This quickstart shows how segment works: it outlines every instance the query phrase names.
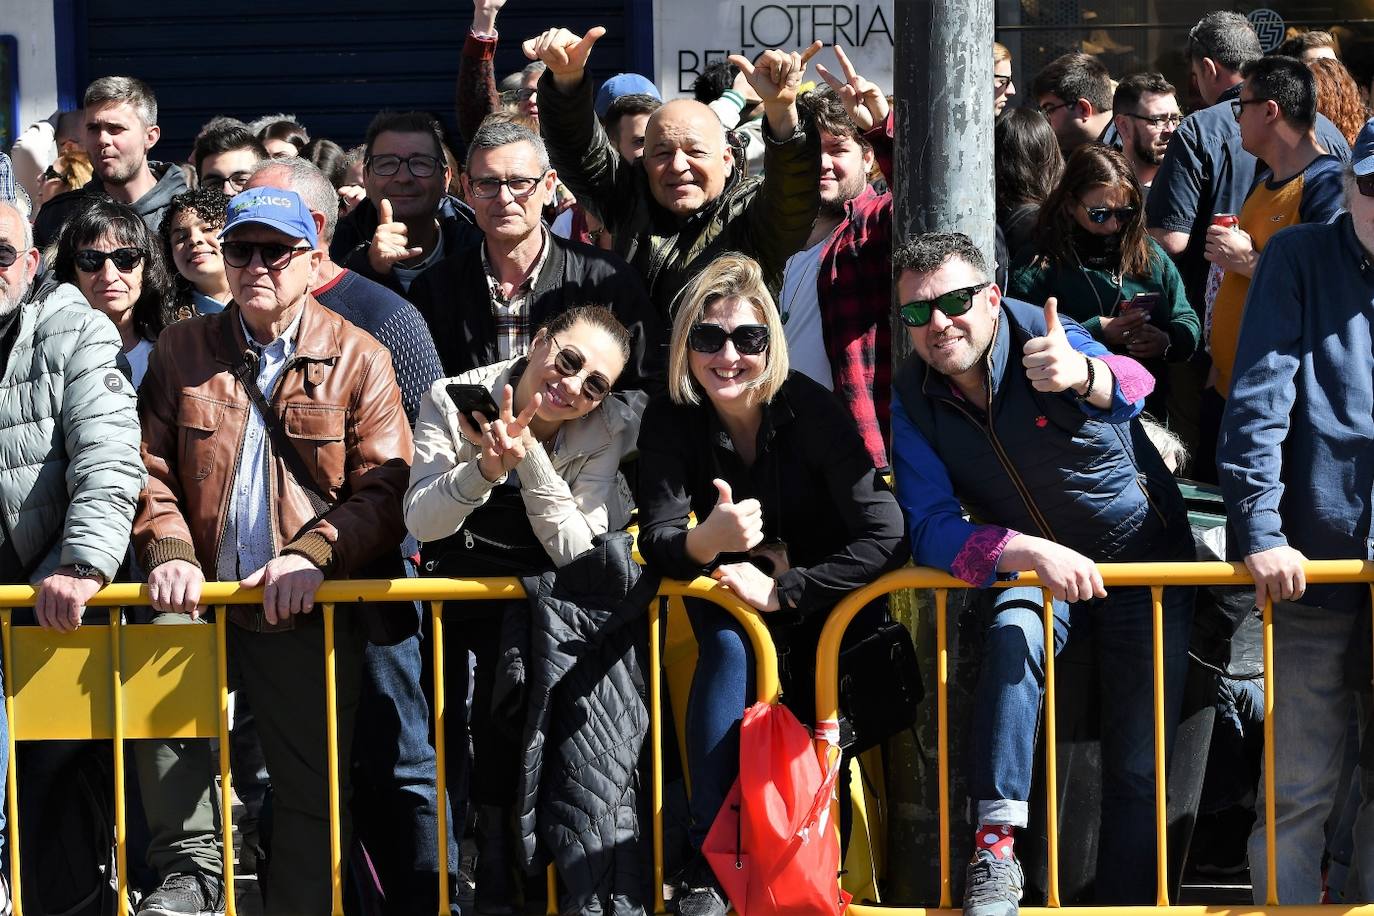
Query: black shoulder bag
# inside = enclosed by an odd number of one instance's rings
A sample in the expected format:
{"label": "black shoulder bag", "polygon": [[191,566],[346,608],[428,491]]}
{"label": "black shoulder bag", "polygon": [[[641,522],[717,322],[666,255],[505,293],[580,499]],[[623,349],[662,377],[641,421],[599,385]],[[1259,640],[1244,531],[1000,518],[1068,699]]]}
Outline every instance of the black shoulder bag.
{"label": "black shoulder bag", "polygon": [[[257,353],[250,347],[243,351],[232,369],[233,376],[243,388],[263,421],[273,449],[284,461],[289,472],[304,491],[316,516],[306,527],[310,527],[327,513],[332,507],[309,471],[256,382]],[[395,645],[418,632],[418,617],[413,607],[398,603],[359,602],[358,609],[369,641],[377,645]],[[398,579],[408,576],[398,545],[357,570],[358,578]],[[237,348],[230,321],[224,321],[225,334],[232,348]]]}

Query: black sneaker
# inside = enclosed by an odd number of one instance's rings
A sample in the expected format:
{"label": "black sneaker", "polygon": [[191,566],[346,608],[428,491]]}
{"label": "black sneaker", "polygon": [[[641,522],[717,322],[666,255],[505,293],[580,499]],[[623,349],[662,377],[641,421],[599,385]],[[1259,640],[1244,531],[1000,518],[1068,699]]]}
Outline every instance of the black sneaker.
{"label": "black sneaker", "polygon": [[967,867],[963,906],[963,916],[1017,916],[1023,888],[1023,872],[1016,858],[1001,859],[996,857],[988,850],[979,850]]}
{"label": "black sneaker", "polygon": [[679,916],[728,916],[729,904],[725,893],[706,859],[699,852],[678,874],[669,879],[664,889],[665,903],[669,913],[675,913]]}
{"label": "black sneaker", "polygon": [[175,873],[167,876],[156,891],[143,900],[137,911],[138,916],[223,916],[225,909],[224,887],[220,877],[198,873]]}

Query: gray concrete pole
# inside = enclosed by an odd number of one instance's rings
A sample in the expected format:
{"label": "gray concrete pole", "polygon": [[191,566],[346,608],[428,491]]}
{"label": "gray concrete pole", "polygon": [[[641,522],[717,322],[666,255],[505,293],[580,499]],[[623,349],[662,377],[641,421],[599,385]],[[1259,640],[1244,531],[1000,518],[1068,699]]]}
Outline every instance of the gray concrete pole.
{"label": "gray concrete pole", "polygon": [[[895,96],[894,195],[893,246],[928,231],[962,231],[971,237],[993,264],[995,252],[993,161],[992,43],[994,39],[994,0],[895,0],[894,92]],[[889,744],[888,903],[933,905],[940,901],[938,787],[936,766],[935,605],[929,593],[905,593],[892,601],[893,615],[912,628],[929,689],[916,730],[921,747],[904,736]],[[974,665],[951,665],[949,699],[951,783],[951,869],[957,907],[973,831],[965,817],[966,781],[963,774]],[[967,592],[953,591],[948,602],[949,658],[962,659],[957,622]],[[907,333],[893,314],[893,360],[899,363],[909,349]]]}

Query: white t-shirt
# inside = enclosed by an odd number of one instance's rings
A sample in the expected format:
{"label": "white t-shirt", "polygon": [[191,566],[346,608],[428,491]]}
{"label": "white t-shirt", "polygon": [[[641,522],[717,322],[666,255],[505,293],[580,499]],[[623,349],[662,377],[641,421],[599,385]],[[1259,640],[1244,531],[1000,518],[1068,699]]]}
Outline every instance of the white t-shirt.
{"label": "white t-shirt", "polygon": [[833,370],[826,353],[818,301],[817,281],[821,255],[828,237],[811,247],[793,255],[786,263],[783,286],[778,305],[783,323],[790,365],[830,390],[834,389]]}
{"label": "white t-shirt", "polygon": [[405,268],[394,264],[392,268],[403,290],[407,293],[414,279],[423,271],[436,263],[443,257],[444,245],[443,235],[441,231],[437,238],[437,242],[434,248],[424,260],[412,268]]}
{"label": "white t-shirt", "polygon": [[133,384],[136,390],[140,385],[147,369],[149,357],[154,345],[150,340],[140,339],[133,349],[123,352],[130,365]]}

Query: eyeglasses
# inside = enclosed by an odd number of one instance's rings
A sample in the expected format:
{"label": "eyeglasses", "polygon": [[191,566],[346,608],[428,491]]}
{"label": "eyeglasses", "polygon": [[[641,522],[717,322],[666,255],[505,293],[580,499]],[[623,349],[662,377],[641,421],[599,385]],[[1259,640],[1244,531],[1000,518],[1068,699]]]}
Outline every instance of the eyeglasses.
{"label": "eyeglasses", "polygon": [[221,176],[216,173],[207,173],[202,180],[202,184],[223,189],[231,189],[236,193],[242,191],[251,177],[251,172],[237,172],[227,176]]}
{"label": "eyeglasses", "polygon": [[1182,124],[1183,116],[1180,114],[1171,114],[1155,116],[1148,116],[1131,113],[1126,113],[1127,117],[1146,122],[1153,128],[1157,130],[1165,128],[1166,126],[1177,127]]}
{"label": "eyeglasses", "polygon": [[[550,335],[550,340],[557,349],[554,358],[554,368],[564,377],[571,378],[580,374],[584,369],[586,364],[584,356],[578,351],[563,347]],[[589,372],[582,381],[581,390],[591,401],[598,402],[605,398],[611,390],[611,382],[599,372]]]}
{"label": "eyeglasses", "polygon": [[414,178],[429,178],[439,171],[441,160],[433,156],[424,154],[415,154],[405,157],[389,154],[381,154],[365,158],[365,166],[373,174],[385,177],[397,174],[403,163]]}
{"label": "eyeglasses", "polygon": [[502,187],[508,187],[513,198],[522,199],[531,195],[544,176],[536,177],[514,177],[505,179],[491,178],[469,178],[469,183],[473,196],[480,199],[492,199],[499,195]]}
{"label": "eyeglasses", "polygon": [[1011,75],[1002,75],[994,74],[993,78],[994,88],[997,91],[1002,91],[1011,83],[1013,79]]}
{"label": "eyeglasses", "polygon": [[692,325],[689,333],[688,344],[691,349],[697,352],[712,354],[720,351],[728,340],[733,343],[735,350],[742,355],[758,355],[767,349],[769,342],[769,332],[766,325],[758,324],[747,324],[737,325],[733,330],[728,332],[718,324],[700,322]]}
{"label": "eyeglasses", "polygon": [[14,264],[18,258],[19,254],[18,250],[10,244],[0,243],[0,269],[8,268]]}
{"label": "eyeglasses", "polygon": [[92,249],[83,249],[76,252],[74,258],[75,266],[84,273],[95,273],[102,270],[107,259],[113,262],[117,270],[122,273],[129,273],[143,261],[145,256],[143,251],[132,247],[122,247],[109,252]]}
{"label": "eyeglasses", "polygon": [[310,246],[293,246],[277,243],[258,243],[242,241],[224,241],[221,246],[222,257],[228,266],[240,269],[249,267],[256,251],[263,266],[270,271],[277,271],[285,269],[297,254],[313,250]]}
{"label": "eyeglasses", "polygon": [[1115,217],[1119,223],[1124,224],[1134,216],[1138,210],[1134,207],[1113,208],[1105,207],[1088,207],[1080,201],[1080,205],[1083,206],[1089,221],[1096,225],[1105,224],[1110,219]]}
{"label": "eyeglasses", "polygon": [[933,317],[934,311],[938,310],[951,318],[961,316],[970,310],[974,297],[980,292],[992,284],[985,282],[973,286],[952,290],[930,300],[917,300],[899,306],[899,317],[907,327],[922,327],[928,324]]}
{"label": "eyeglasses", "polygon": [[1263,99],[1242,99],[1238,98],[1231,101],[1231,107],[1233,115],[1236,121],[1239,122],[1245,106],[1255,104],[1263,104],[1269,100]]}
{"label": "eyeglasses", "polygon": [[1068,102],[1062,102],[1058,104],[1039,105],[1040,112],[1047,118],[1054,112],[1060,109],[1070,107],[1074,103]]}
{"label": "eyeglasses", "polygon": [[60,180],[65,180],[66,176],[62,173],[57,171],[53,165],[49,165],[41,175],[41,180],[45,181]]}

